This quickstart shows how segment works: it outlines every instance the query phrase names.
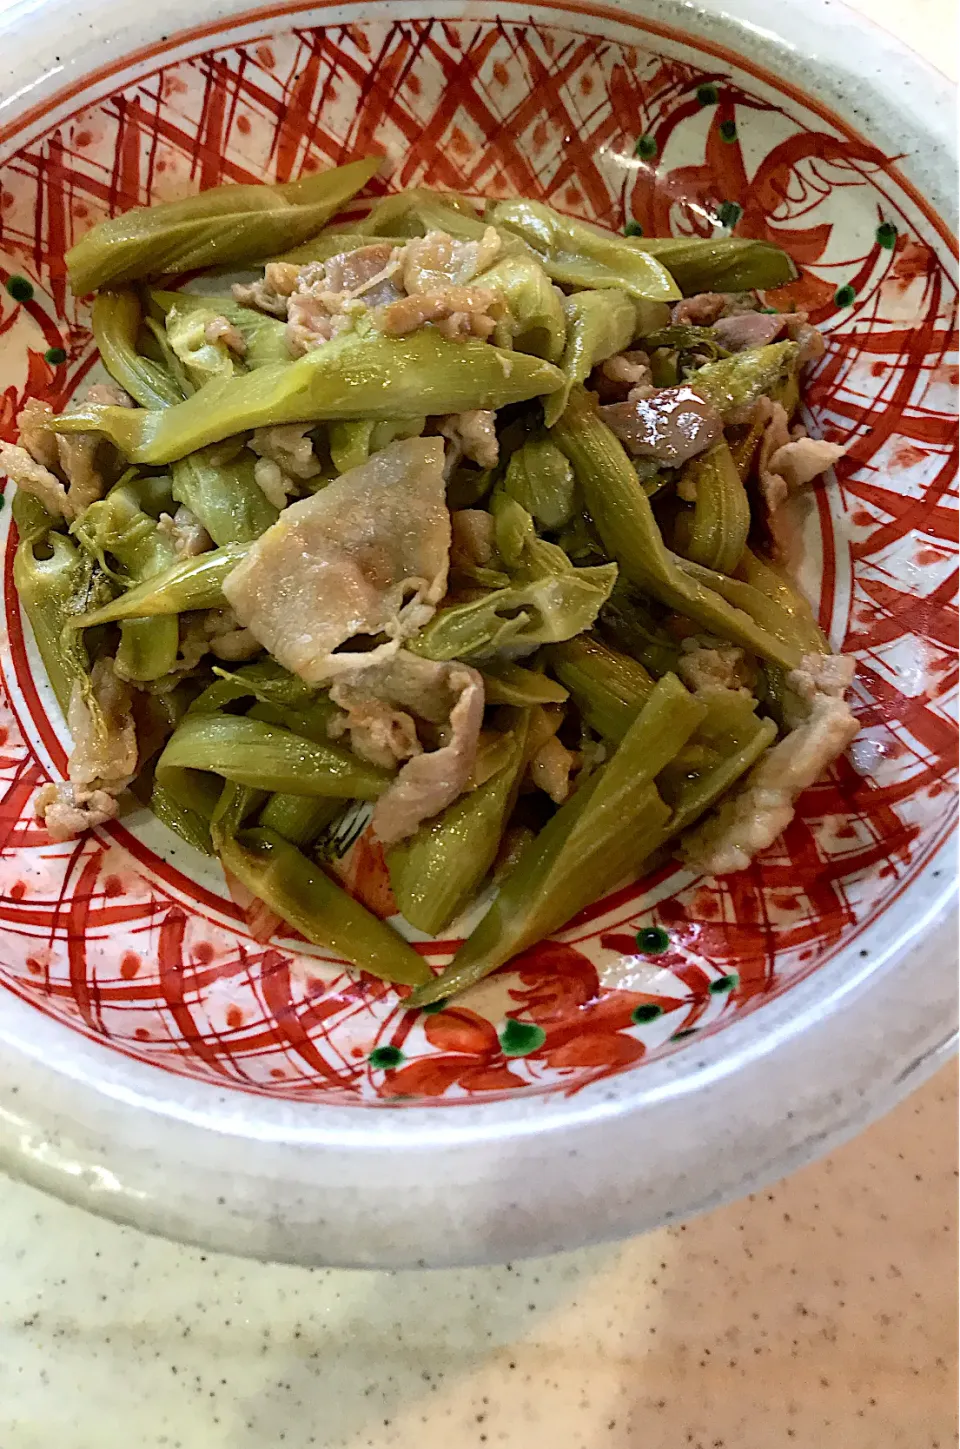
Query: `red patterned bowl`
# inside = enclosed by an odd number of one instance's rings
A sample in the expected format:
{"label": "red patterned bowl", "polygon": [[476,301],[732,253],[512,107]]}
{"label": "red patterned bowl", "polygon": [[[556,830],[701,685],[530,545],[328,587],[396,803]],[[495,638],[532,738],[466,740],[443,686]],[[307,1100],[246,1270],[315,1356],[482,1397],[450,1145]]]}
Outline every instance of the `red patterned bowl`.
{"label": "red patterned bowl", "polygon": [[[109,1214],[184,1238],[278,1258],[347,1263],[454,1262],[543,1251],[644,1228],[785,1171],[886,1107],[950,1048],[953,985],[946,917],[955,872],[946,845],[954,828],[956,276],[947,217],[954,186],[947,84],[841,7],[810,0],[777,6],[778,39],[766,33],[763,0],[683,10],[684,35],[666,23],[679,9],[659,0],[614,9],[594,3],[450,4],[278,5],[228,16],[206,0],[119,12],[109,0],[47,1],[40,29],[16,8],[0,21],[0,437],[12,438],[26,397],[63,405],[94,363],[88,312],[67,290],[62,253],[98,217],[229,180],[286,179],[378,149],[390,159],[381,191],[422,184],[490,196],[526,194],[612,228],[705,235],[720,225],[786,245],[802,269],[792,293],[829,338],[805,400],[819,429],[853,444],[834,482],[810,495],[802,519],[801,576],[835,645],[857,656],[861,736],[840,766],[804,796],[790,830],[748,872],[716,882],[670,865],[598,904],[460,1003],[414,1017],[381,982],[352,977],[292,936],[257,945],[220,872],[140,810],[84,839],[53,846],[32,819],[36,789],[64,772],[66,736],[11,586],[15,530],[4,526],[5,610],[0,807],[0,1153],[9,1170]],[[386,915],[393,903],[377,860],[353,861],[354,884]],[[432,962],[448,960],[454,942],[421,942]]]}

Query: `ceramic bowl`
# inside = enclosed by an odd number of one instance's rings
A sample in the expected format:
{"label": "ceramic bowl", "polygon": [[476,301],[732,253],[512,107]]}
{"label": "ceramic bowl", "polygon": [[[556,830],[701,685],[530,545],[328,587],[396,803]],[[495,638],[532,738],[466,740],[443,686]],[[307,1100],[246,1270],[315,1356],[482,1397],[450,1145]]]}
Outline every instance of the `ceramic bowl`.
{"label": "ceramic bowl", "polygon": [[[0,1157],[8,1170],[97,1211],[177,1237],[264,1257],[343,1264],[445,1264],[543,1252],[637,1231],[715,1203],[791,1169],[891,1104],[951,1049],[954,1011],[951,928],[955,665],[955,269],[950,227],[955,178],[950,87],[882,33],[833,2],[779,3],[773,35],[764,1],[475,4],[398,0],[241,10],[221,0],[119,8],[109,0],[46,0],[5,9],[0,25],[0,437],[13,438],[23,400],[39,395],[62,407],[94,363],[88,311],[66,289],[63,251],[100,216],[227,181],[286,179],[378,149],[388,157],[380,191],[422,184],[487,196],[530,195],[614,230],[706,235],[720,229],[781,242],[801,266],[791,296],[826,333],[829,351],[809,381],[806,405],[818,430],[852,444],[833,481],[811,493],[800,515],[799,573],[835,646],[856,655],[861,736],[841,764],[805,795],[786,835],[742,875],[705,881],[671,864],[599,903],[462,1002],[412,1016],[380,982],[352,977],[292,936],[258,944],[221,872],[139,810],[83,839],[52,846],[33,820],[32,799],[43,781],[64,775],[66,736],[11,587],[15,533],[3,512],[4,615],[0,821]],[[368,852],[351,861],[351,883],[381,915],[393,910],[381,862]],[[437,964],[450,958],[452,940],[418,945]]]}

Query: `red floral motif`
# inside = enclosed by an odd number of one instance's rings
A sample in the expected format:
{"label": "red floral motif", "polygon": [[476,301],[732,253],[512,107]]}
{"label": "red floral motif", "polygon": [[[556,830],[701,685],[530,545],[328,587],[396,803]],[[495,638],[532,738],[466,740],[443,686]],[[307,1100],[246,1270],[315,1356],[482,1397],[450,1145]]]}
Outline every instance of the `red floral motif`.
{"label": "red floral motif", "polygon": [[427,1018],[424,1027],[425,1038],[438,1054],[425,1057],[388,1073],[379,1093],[386,1098],[407,1095],[418,1097],[439,1097],[455,1086],[470,1094],[501,1092],[522,1086],[525,1080],[508,1067],[495,1029],[489,1021],[464,1007],[454,1007]]}

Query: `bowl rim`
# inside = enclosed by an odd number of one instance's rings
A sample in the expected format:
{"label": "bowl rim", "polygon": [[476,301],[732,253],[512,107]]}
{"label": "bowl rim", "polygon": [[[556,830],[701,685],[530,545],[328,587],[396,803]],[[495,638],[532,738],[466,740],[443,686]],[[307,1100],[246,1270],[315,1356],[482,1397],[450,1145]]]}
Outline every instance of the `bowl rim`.
{"label": "bowl rim", "polygon": [[[955,832],[850,948],[783,994],[695,1045],[567,1096],[528,1093],[514,1100],[457,1104],[453,1113],[407,1104],[400,1111],[343,1104],[278,1102],[217,1089],[110,1053],[4,993],[0,1005],[0,1161],[8,1171],[102,1213],[174,1236],[260,1256],[362,1265],[482,1261],[489,1256],[490,1213],[472,1211],[463,1191],[485,1167],[495,1178],[521,1145],[554,1145],[557,1154],[582,1155],[606,1181],[611,1202],[586,1229],[504,1230],[495,1253],[510,1256],[609,1237],[694,1211],[785,1173],[911,1091],[955,1047]],[[638,14],[671,33],[734,49],[747,34],[764,67],[797,71],[801,57],[818,62],[801,93],[842,109],[846,87],[855,83],[902,116],[907,94],[911,127],[949,160],[956,157],[955,87],[876,22],[830,0],[789,0],[778,9],[778,36],[769,31],[766,0],[705,0],[678,6],[650,0],[623,7],[544,2],[546,8],[625,21]],[[252,11],[217,2],[203,27],[176,24],[196,17],[195,0],[174,0],[161,15],[116,16],[109,0],[26,0],[1,15],[0,148],[66,99],[99,83],[86,58],[102,51],[98,26],[110,14],[108,75],[136,60],[135,33],[167,52],[190,51],[201,34],[313,9],[322,18],[355,11],[360,0],[334,5],[275,4]],[[705,1100],[696,1139],[672,1155],[659,1146],[662,1170],[682,1179],[669,1207],[661,1196],[642,1207],[644,1182],[633,1168],[616,1181],[595,1150],[615,1130],[653,1132],[652,1115],[665,1122],[698,1093]],[[306,1242],[294,1242],[293,1229],[304,1230],[301,1192],[331,1188],[335,1200],[362,1197],[366,1236],[352,1242],[328,1214]],[[243,1140],[250,1156],[240,1175],[258,1191],[267,1191],[284,1151],[293,1163],[288,1184],[276,1184],[276,1219],[264,1229],[262,1207],[235,1212],[219,1205],[238,1172],[227,1156]],[[462,1223],[443,1250],[409,1222],[418,1187],[409,1172],[396,1171],[400,1153],[430,1172],[449,1224]],[[698,1154],[708,1136],[721,1141],[729,1118],[738,1121],[737,1150],[748,1159],[725,1186],[705,1188],[697,1178]],[[822,1054],[842,1043],[855,1012],[858,1038],[886,1013],[897,1014],[896,1042],[860,1041],[821,1071]],[[569,1216],[578,1191],[561,1192],[554,1173],[527,1193],[549,1224]],[[805,1058],[818,1060],[818,1079],[786,1126],[781,1095]],[[452,0],[365,4],[363,15],[464,13]],[[172,1164],[196,1165],[195,1192],[165,1193],[164,1176]],[[57,15],[92,32],[64,62],[54,48],[64,42]],[[382,1196],[389,1182],[403,1183],[407,1199],[384,1210]],[[859,35],[857,56],[845,52],[842,39],[853,25]],[[754,1122],[743,1120],[744,1099],[760,1093]],[[143,1151],[143,1112],[149,1113],[154,1147]],[[405,1221],[395,1245],[384,1243],[384,1227]],[[949,191],[934,202],[944,226]],[[443,1171],[451,1153],[462,1176]],[[32,23],[43,4],[44,22],[38,35]],[[475,5],[469,14],[492,14],[487,5]]]}

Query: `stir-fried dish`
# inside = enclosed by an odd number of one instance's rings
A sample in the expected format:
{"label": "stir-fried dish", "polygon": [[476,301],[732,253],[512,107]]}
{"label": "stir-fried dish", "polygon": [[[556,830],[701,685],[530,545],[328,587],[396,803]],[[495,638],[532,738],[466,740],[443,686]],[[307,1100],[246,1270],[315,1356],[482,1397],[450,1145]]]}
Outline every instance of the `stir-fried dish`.
{"label": "stir-fried dish", "polygon": [[[227,186],[99,223],[66,257],[74,292],[93,296],[93,331],[109,381],[58,415],[36,398],[21,410],[19,445],[0,443],[0,468],[17,486],[15,583],[73,739],[67,780],[41,789],[36,810],[54,841],[115,818],[128,791],[195,848],[215,855],[257,901],[261,934],[286,924],[365,971],[410,988],[409,1005],[426,1005],[472,985],[625,881],[674,852],[697,873],[741,871],[789,825],[797,798],[848,745],[858,726],[845,699],[854,663],[832,653],[807,604],[780,569],[784,501],[835,463],[843,448],[808,436],[797,419],[803,366],[823,353],[823,340],[802,313],[776,311],[776,289],[796,275],[783,251],[745,238],[649,239],[609,235],[527,199],[477,205],[457,195],[415,190],[380,199],[361,222],[328,225],[378,168],[372,159],[283,186]],[[359,840],[383,853],[398,911],[419,932],[442,937],[475,899],[491,904],[439,977],[403,937],[342,887],[336,868]]]}

